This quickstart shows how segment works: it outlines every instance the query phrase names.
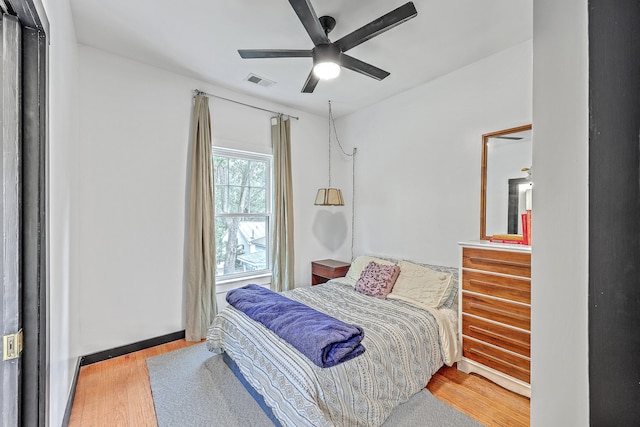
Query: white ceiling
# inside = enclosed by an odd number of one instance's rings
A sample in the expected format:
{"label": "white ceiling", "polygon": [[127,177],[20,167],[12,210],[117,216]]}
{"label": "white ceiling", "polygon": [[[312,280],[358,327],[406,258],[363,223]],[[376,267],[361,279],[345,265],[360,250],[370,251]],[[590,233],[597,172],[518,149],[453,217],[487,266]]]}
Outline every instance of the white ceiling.
{"label": "white ceiling", "polygon": [[[344,115],[429,81],[471,63],[532,38],[532,0],[414,0],[418,16],[350,50],[349,55],[390,72],[390,76],[380,82],[344,68],[337,80],[320,81],[313,94],[300,93],[312,65],[312,58],[262,59],[241,59],[236,49],[312,49],[313,44],[289,3],[284,0],[70,0],[78,42],[207,82],[321,115],[326,115],[327,101],[331,99],[335,117]],[[317,16],[332,15],[338,23],[329,37],[334,41],[403,4],[407,0],[311,0]],[[250,72],[278,83],[267,88],[244,81]]]}

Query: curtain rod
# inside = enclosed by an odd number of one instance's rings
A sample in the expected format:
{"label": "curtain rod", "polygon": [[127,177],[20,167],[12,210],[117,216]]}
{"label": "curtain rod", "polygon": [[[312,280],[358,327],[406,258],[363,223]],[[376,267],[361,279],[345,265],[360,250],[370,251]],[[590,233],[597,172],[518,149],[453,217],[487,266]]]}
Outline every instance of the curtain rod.
{"label": "curtain rod", "polygon": [[220,99],[224,100],[256,109],[276,114],[288,115],[287,116],[294,119],[299,120],[299,117],[294,116],[275,111],[259,107],[241,102],[227,98],[216,95],[201,91],[197,89],[194,89],[194,95],[203,95]]}

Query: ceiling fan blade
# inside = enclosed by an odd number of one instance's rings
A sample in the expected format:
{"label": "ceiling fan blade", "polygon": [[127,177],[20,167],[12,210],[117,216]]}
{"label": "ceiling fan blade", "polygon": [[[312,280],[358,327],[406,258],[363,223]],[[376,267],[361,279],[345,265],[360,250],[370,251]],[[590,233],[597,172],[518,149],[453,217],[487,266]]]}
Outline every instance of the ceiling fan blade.
{"label": "ceiling fan blade", "polygon": [[242,58],[246,59],[265,58],[280,58],[303,57],[312,57],[312,50],[296,50],[274,49],[257,49],[259,50],[241,49],[243,50],[238,50],[238,52]]}
{"label": "ceiling fan blade", "polygon": [[290,3],[309,35],[314,44],[315,45],[324,44],[328,44],[329,40],[323,29],[317,16],[309,0],[289,0]]}
{"label": "ceiling fan blade", "polygon": [[385,78],[390,75],[390,73],[374,66],[364,62],[345,54],[341,54],[341,66],[351,70],[373,78],[377,80],[381,80]]}
{"label": "ceiling fan blade", "polygon": [[382,16],[334,42],[344,52],[408,20],[416,16],[417,12],[413,2],[409,2]]}
{"label": "ceiling fan blade", "polygon": [[301,92],[304,93],[312,93],[317,85],[319,81],[319,78],[314,74],[313,69],[312,69],[305,83]]}

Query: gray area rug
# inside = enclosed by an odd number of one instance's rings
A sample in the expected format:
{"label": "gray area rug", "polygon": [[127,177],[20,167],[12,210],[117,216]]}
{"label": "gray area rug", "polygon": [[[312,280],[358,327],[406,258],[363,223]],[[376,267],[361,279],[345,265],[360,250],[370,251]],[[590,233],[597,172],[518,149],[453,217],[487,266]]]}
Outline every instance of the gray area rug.
{"label": "gray area rug", "polygon": [[[157,419],[159,427],[205,427],[215,426],[260,427],[274,425],[224,362],[221,355],[212,355],[203,343],[147,359],[147,364]],[[384,427],[477,427],[483,425],[435,398],[428,390],[424,389],[394,411],[384,424]]]}

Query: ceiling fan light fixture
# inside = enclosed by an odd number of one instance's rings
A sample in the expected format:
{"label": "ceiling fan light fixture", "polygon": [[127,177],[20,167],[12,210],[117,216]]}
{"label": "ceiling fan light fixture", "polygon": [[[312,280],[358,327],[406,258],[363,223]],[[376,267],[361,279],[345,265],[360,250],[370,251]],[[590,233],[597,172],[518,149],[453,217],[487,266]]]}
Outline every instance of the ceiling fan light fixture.
{"label": "ceiling fan light fixture", "polygon": [[320,79],[324,80],[328,80],[333,79],[339,76],[341,69],[341,67],[334,62],[328,61],[326,62],[321,62],[314,65],[313,71],[316,76]]}
{"label": "ceiling fan light fixture", "polygon": [[327,80],[336,78],[340,73],[341,68],[340,65],[340,59],[341,51],[335,44],[322,44],[315,47],[312,52],[314,65],[313,72],[318,79]]}

